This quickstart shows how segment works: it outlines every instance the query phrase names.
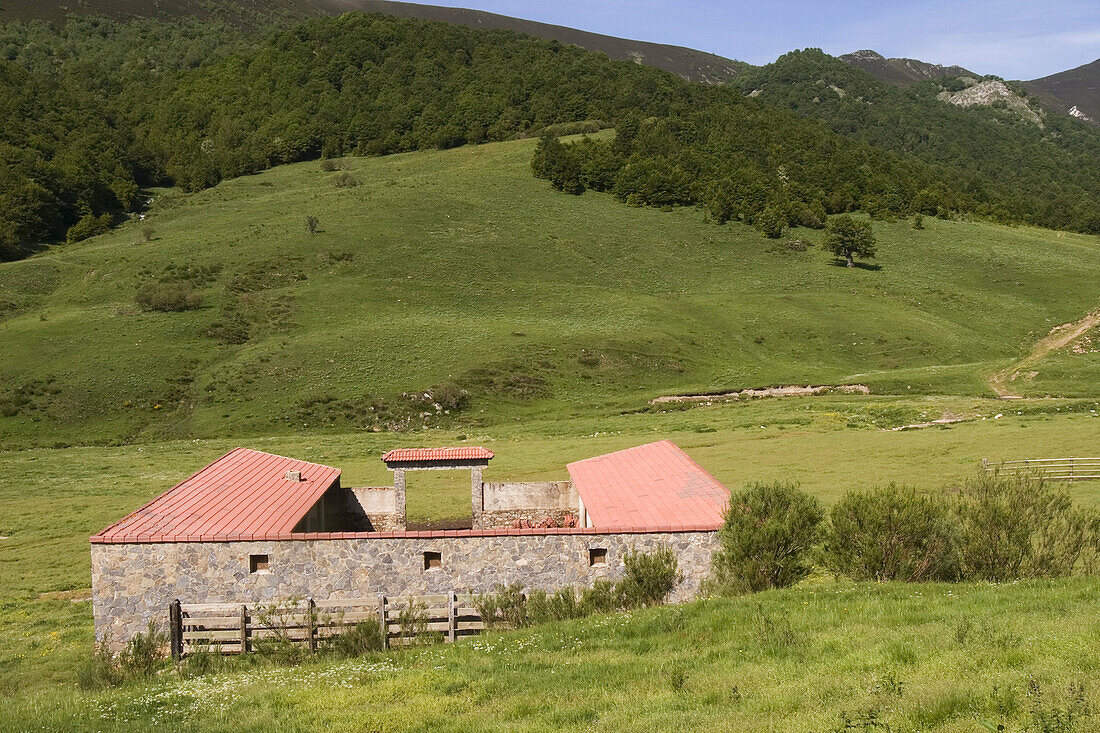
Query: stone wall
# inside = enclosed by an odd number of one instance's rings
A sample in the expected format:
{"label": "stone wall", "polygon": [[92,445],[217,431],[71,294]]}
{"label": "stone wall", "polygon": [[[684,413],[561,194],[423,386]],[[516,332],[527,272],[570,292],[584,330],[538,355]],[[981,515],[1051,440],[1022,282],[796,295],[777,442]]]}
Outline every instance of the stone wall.
{"label": "stone wall", "polygon": [[559,523],[567,515],[577,516],[578,495],[571,481],[550,482],[487,482],[482,485],[483,506],[477,526],[482,528],[509,527],[518,519],[525,519],[535,524],[548,517],[552,517]]}
{"label": "stone wall", "polygon": [[[630,550],[649,551],[664,545],[675,550],[684,579],[673,593],[673,600],[685,600],[695,595],[708,572],[717,541],[715,532],[494,534],[473,532],[457,536],[434,533],[428,536],[342,538],[205,543],[91,544],[94,619],[96,639],[117,649],[152,620],[165,623],[168,604],[176,598],[186,603],[209,602],[269,603],[294,597],[349,598],[375,595],[433,594],[449,591],[489,592],[500,584],[519,582],[530,588],[554,589],[566,586],[584,587],[601,578],[614,580],[622,576],[624,554]],[[250,555],[267,555],[269,570],[250,573]],[[590,549],[606,549],[607,565],[589,567]],[[424,552],[441,552],[441,568],[425,569]]]}
{"label": "stone wall", "polygon": [[537,525],[548,517],[553,519],[556,527],[560,527],[567,516],[577,517],[578,512],[575,508],[571,510],[555,508],[551,509],[543,508],[520,508],[495,511],[484,511],[481,516],[481,528],[509,528],[515,526],[516,520],[526,520],[533,525]]}
{"label": "stone wall", "polygon": [[329,531],[391,531],[405,529],[406,518],[403,512],[399,512],[396,503],[396,490],[392,487],[371,487],[367,488],[345,488],[348,510],[355,518],[354,526],[335,528]]}

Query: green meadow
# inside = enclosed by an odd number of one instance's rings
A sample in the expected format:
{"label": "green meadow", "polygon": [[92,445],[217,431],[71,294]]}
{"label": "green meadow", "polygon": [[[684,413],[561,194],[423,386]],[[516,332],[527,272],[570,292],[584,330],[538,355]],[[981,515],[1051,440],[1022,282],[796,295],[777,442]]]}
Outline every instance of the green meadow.
{"label": "green meadow", "polygon": [[[700,210],[631,208],[604,194],[562,195],[530,175],[533,141],[521,141],[348,161],[357,186],[340,187],[313,161],[232,180],[195,195],[157,189],[147,217],[102,236],[0,266],[0,446],[21,447],[279,434],[379,426],[372,417],[444,382],[469,391],[466,407],[428,422],[477,428],[534,416],[566,419],[639,408],[660,394],[797,384],[863,383],[879,394],[990,395],[986,377],[1010,363],[1055,325],[1075,320],[1100,304],[1100,247],[1097,237],[929,218],[921,231],[904,222],[875,222],[880,252],[872,270],[839,268],[817,245],[821,232],[795,228],[782,240],[767,240],[749,226],[708,224]],[[175,313],[141,310],[135,294],[149,283],[187,284],[203,297],[201,308]],[[1069,353],[1050,376],[1032,378],[1040,395],[1095,396],[1092,380],[1071,377],[1077,361],[1091,375],[1093,355]],[[318,233],[308,233],[305,217],[319,219]],[[227,340],[224,325],[238,327]]]}
{"label": "green meadow", "polygon": [[[341,467],[345,486],[389,484],[380,455],[393,446],[484,445],[497,452],[486,479],[565,479],[566,462],[658,439],[670,438],[732,489],[755,480],[793,480],[829,504],[850,490],[897,482],[936,492],[973,476],[983,460],[1100,455],[1100,375],[1095,331],[1046,356],[1012,385],[1026,399],[996,400],[986,381],[1060,324],[1077,320],[1100,304],[1100,244],[1095,237],[963,221],[874,222],[880,250],[873,268],[840,268],[818,247],[820,232],[797,229],[774,241],[745,226],[708,224],[698,209],[633,209],[604,194],[562,195],[529,174],[533,140],[348,161],[357,186],[338,188],[316,162],[280,167],[191,195],[156,189],[146,220],[0,268],[0,667],[0,729],[363,730],[867,730],[924,731],[1025,730],[1099,704],[1100,635],[1094,578],[995,585],[854,585],[819,573],[793,589],[494,634],[458,645],[283,668],[252,660],[210,677],[182,681],[173,673],[98,694],[75,690],[76,668],[92,647],[87,537],[238,444]],[[468,515],[468,475],[430,472],[411,476],[408,501],[413,522]],[[871,394],[650,405],[660,395],[781,385],[863,383]],[[376,416],[445,382],[469,392],[464,404],[392,431]],[[201,308],[179,312],[144,311],[135,300],[140,287],[185,282],[202,295]],[[1100,506],[1100,481],[1068,486],[1079,502]],[[225,323],[237,324],[239,338],[225,339]],[[310,235],[305,216],[317,216],[320,230]],[[945,417],[959,422],[904,429]]]}

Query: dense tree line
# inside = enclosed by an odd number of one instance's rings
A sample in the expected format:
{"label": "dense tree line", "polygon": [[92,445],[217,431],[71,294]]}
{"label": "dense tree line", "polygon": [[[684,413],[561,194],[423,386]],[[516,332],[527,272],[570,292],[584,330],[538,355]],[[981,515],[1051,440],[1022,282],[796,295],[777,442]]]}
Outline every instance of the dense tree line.
{"label": "dense tree line", "polygon": [[1096,202],[1100,133],[1050,120],[1045,132],[1007,124],[998,115],[952,110],[928,117],[910,93],[856,77],[869,90],[848,94],[885,102],[854,107],[816,104],[817,121],[805,119],[803,75],[850,68],[819,53],[786,56],[745,83],[765,86],[758,99],[747,98],[742,88],[696,85],[655,69],[505,31],[484,31],[425,21],[353,13],[301,22],[278,16],[255,16],[249,25],[218,20],[71,20],[61,28],[38,22],[0,25],[0,258],[16,258],[34,243],[89,237],[141,206],[140,186],[171,183],[193,190],[277,164],[319,157],[387,153],[508,139],[567,123],[605,121],[617,124],[617,139],[553,148],[554,172],[539,170],[562,188],[610,190],[629,202],[662,206],[703,202],[717,220],[745,219],[771,231],[789,224],[823,225],[825,214],[857,208],[888,213],[964,211],[1087,231],[1100,231]]}
{"label": "dense tree line", "polygon": [[[786,54],[773,63],[746,71],[737,81],[744,94],[755,93],[760,100],[824,122],[836,132],[880,148],[912,156],[961,174],[914,203],[912,209],[933,215],[938,207],[961,207],[967,203],[954,200],[959,197],[975,202],[976,212],[995,219],[1021,221],[1052,227],[1100,234],[1100,131],[1061,114],[1044,114],[1041,126],[999,106],[962,108],[935,100],[941,91],[956,91],[966,86],[958,79],[927,80],[903,89],[875,80],[870,74],[813,48]],[[1034,110],[1040,110],[1037,100],[1027,100]]]}

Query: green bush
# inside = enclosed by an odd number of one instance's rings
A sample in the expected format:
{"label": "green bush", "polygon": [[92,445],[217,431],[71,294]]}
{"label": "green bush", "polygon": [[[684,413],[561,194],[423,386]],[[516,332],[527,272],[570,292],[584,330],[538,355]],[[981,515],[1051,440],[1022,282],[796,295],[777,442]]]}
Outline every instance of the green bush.
{"label": "green bush", "polygon": [[965,579],[999,581],[1023,578],[1070,576],[1091,554],[1096,553],[1100,526],[1100,518],[1096,511],[1076,507],[1063,488],[1055,488],[1040,475],[1023,475],[1009,476],[983,473],[960,488],[955,510],[963,531],[960,555],[962,572]]}
{"label": "green bush", "polygon": [[498,586],[496,594],[480,594],[474,601],[474,605],[487,628],[493,628],[500,624],[513,628],[519,628],[528,625],[527,602],[523,592],[523,585],[519,583],[515,583],[505,586]]}
{"label": "green bush", "polygon": [[667,547],[661,547],[649,553],[632,551],[627,553],[624,558],[625,571],[623,579],[616,584],[617,595],[623,607],[629,609],[654,605],[664,602],[682,578],[678,568],[678,560],[672,549]]}
{"label": "green bush", "polygon": [[68,243],[74,243],[109,231],[113,222],[113,217],[108,213],[97,216],[88,213],[67,230],[66,239]]}
{"label": "green bush", "polygon": [[202,293],[195,291],[188,281],[178,283],[150,283],[139,289],[136,298],[137,302],[143,309],[151,311],[178,312],[195,309],[201,306],[203,299]]}
{"label": "green bush", "polygon": [[333,176],[330,181],[333,186],[339,188],[348,188],[355,187],[360,185],[360,181],[346,170]]}
{"label": "green bush", "polygon": [[807,576],[811,572],[810,554],[820,537],[824,511],[816,498],[798,489],[794,484],[778,482],[769,484],[753,483],[731,497],[724,524],[718,534],[720,546],[713,559],[713,584],[716,591],[727,594],[736,594],[790,586]]}
{"label": "green bush", "polygon": [[528,624],[539,624],[548,622],[578,618],[589,614],[588,610],[584,607],[575,590],[571,586],[560,589],[552,594],[539,590],[534,590],[528,595],[526,612]]}
{"label": "green bush", "polygon": [[379,622],[359,622],[353,629],[333,636],[323,642],[321,649],[338,657],[349,658],[361,656],[368,653],[384,650],[382,626]]}
{"label": "green bush", "polygon": [[959,527],[946,500],[917,493],[913,488],[890,485],[864,493],[849,492],[832,509],[823,552],[825,563],[831,571],[857,580],[908,581],[952,580],[958,576]]}
{"label": "green bush", "polygon": [[611,613],[617,610],[620,606],[619,592],[615,585],[609,580],[601,579],[595,581],[592,586],[583,590],[580,601],[583,615],[604,614]]}
{"label": "green bush", "polygon": [[146,632],[137,634],[130,640],[125,649],[116,656],[110,652],[105,644],[99,647],[77,670],[78,685],[83,689],[103,689],[121,684],[132,679],[150,676],[159,669],[165,656],[164,652],[168,642],[167,636],[157,629],[155,622],[150,621]]}

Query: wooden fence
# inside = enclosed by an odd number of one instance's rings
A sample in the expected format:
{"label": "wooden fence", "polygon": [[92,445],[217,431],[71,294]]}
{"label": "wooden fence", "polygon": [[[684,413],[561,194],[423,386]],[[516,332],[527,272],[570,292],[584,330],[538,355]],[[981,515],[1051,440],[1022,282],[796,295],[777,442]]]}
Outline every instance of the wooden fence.
{"label": "wooden fence", "polygon": [[239,654],[253,651],[258,643],[277,641],[307,645],[311,653],[332,637],[352,630],[361,622],[375,623],[384,630],[383,647],[421,643],[430,634],[450,643],[485,630],[485,625],[474,605],[477,595],[452,593],[436,595],[317,600],[311,598],[300,601],[263,604],[204,603],[194,604],[175,601],[169,605],[169,620],[171,655],[177,660],[199,649],[226,654]]}
{"label": "wooden fence", "polygon": [[993,463],[985,459],[981,462],[986,473],[998,473],[1006,475],[1028,475],[1041,476],[1047,480],[1067,481],[1088,480],[1100,480],[1100,458],[1055,458],[1053,459],[1031,459]]}

